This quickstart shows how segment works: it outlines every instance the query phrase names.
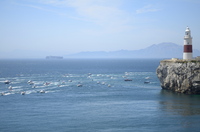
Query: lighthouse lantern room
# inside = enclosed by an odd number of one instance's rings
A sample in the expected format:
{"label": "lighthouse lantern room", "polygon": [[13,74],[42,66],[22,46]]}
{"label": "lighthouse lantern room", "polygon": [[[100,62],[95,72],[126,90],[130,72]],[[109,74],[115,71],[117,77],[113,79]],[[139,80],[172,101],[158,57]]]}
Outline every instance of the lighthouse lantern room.
{"label": "lighthouse lantern room", "polygon": [[192,41],[191,32],[188,26],[185,31],[184,42],[184,48],[183,59],[188,60],[192,59],[193,57],[193,56],[192,53],[193,55],[192,50]]}

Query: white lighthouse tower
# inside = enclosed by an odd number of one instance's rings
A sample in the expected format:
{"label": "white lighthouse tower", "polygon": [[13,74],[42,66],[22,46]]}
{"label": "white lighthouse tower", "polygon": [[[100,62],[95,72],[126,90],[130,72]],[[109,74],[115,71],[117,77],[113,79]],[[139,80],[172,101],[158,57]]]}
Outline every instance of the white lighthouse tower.
{"label": "white lighthouse tower", "polygon": [[185,31],[184,42],[184,48],[183,59],[188,60],[193,58],[192,47],[192,41],[191,32],[188,26]]}

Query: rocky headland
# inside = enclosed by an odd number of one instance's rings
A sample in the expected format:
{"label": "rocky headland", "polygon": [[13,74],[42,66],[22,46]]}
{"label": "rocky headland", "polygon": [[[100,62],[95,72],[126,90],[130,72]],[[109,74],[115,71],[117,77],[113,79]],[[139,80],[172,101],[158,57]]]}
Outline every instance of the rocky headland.
{"label": "rocky headland", "polygon": [[200,94],[200,60],[196,59],[192,60],[186,60],[173,59],[169,60],[162,60],[156,71],[156,72],[161,84],[161,88],[166,89],[181,93],[190,94]]}

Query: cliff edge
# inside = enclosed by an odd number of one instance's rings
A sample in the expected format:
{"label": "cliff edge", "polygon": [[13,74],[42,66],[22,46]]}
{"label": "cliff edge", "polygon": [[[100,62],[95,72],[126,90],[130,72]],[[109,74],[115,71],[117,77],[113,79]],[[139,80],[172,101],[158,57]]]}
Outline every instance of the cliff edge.
{"label": "cliff edge", "polygon": [[160,64],[157,69],[156,72],[161,84],[161,87],[164,89],[168,89],[176,92],[188,94],[200,94],[200,60],[186,60],[172,59],[170,60],[164,60],[160,62]]}

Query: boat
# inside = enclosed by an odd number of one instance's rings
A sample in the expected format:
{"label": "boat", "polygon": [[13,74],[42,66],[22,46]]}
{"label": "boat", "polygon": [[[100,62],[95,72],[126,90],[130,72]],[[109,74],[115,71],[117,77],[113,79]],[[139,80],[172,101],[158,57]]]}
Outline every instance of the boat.
{"label": "boat", "polygon": [[6,84],[10,84],[12,82],[8,80],[5,80],[4,83]]}
{"label": "boat", "polygon": [[82,87],[83,85],[82,84],[78,84],[77,87]]}
{"label": "boat", "polygon": [[92,74],[93,73],[88,73],[88,76],[91,76]]}
{"label": "boat", "polygon": [[47,86],[51,83],[49,82],[45,82],[44,85]]}
{"label": "boat", "polygon": [[150,81],[146,81],[143,83],[147,84],[151,82]]}
{"label": "boat", "polygon": [[46,56],[46,59],[63,59],[63,57],[61,56]]}
{"label": "boat", "polygon": [[29,85],[34,85],[34,82],[30,82]]}
{"label": "boat", "polygon": [[145,79],[150,79],[150,77],[145,77]]}
{"label": "boat", "polygon": [[22,90],[21,95],[25,95],[25,91],[23,91]]}
{"label": "boat", "polygon": [[12,90],[12,86],[9,86],[8,89],[11,90]]}
{"label": "boat", "polygon": [[41,90],[40,93],[45,93],[45,90]]}
{"label": "boat", "polygon": [[27,82],[29,85],[34,85],[34,82],[30,80]]}
{"label": "boat", "polygon": [[62,81],[64,82],[60,83],[64,85],[65,83],[65,81]]}
{"label": "boat", "polygon": [[123,81],[132,81],[132,79],[126,79]]}
{"label": "boat", "polygon": [[105,85],[105,82],[100,83],[103,85]]}

